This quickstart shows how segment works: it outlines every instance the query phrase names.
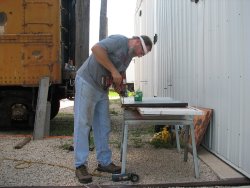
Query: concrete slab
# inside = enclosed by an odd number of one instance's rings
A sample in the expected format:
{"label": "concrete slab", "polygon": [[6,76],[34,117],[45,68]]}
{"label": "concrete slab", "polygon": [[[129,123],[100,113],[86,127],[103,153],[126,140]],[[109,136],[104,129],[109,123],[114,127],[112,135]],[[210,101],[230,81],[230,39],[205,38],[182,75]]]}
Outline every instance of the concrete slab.
{"label": "concrete slab", "polygon": [[224,180],[225,179],[243,178],[246,177],[240,173],[230,166],[213,154],[205,149],[201,147],[202,148],[199,148],[198,154],[199,158],[203,161],[218,175],[220,179]]}

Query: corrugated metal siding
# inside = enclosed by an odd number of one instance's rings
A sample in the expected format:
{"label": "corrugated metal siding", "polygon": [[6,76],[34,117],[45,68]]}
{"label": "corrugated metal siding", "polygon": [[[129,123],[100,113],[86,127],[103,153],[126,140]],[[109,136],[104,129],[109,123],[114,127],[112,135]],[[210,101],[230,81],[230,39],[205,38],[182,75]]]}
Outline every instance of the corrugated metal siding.
{"label": "corrugated metal siding", "polygon": [[243,0],[219,1],[214,0],[210,2],[204,0],[204,62],[206,73],[204,82],[205,84],[205,98],[204,105],[209,106],[215,109],[215,125],[212,134],[212,145],[210,146],[214,151],[233,164],[249,174],[250,172],[250,162],[249,164],[250,154],[247,145],[250,132],[250,128],[246,119],[250,111],[246,108],[249,103],[249,97],[250,92],[249,88],[250,84],[246,70],[249,70],[250,62],[250,56],[246,51],[250,46],[249,34],[250,24],[247,20],[249,16],[250,1]]}
{"label": "corrugated metal siding", "polygon": [[[144,96],[152,96],[153,94],[153,90],[149,90],[147,89],[153,87],[153,83],[152,80],[154,73],[154,69],[155,67],[153,63],[153,57],[152,52],[151,54],[139,59],[136,60],[140,63],[135,63],[135,69],[137,70],[135,76],[135,88],[142,90],[148,90],[148,92],[146,93],[145,91]],[[144,35],[147,31],[147,35],[152,36],[153,36],[153,27],[148,27],[148,25],[153,25],[154,17],[152,16],[154,11],[152,8],[153,6],[153,1],[147,1],[141,4],[139,3],[142,7],[139,8],[136,13],[136,17],[138,17],[138,18],[135,23],[135,27],[137,31],[137,33],[141,33],[141,35]]]}
{"label": "corrugated metal siding", "polygon": [[[135,22],[136,34],[145,34],[152,37],[156,32],[159,39],[152,52],[146,56],[136,60],[136,68],[135,88],[140,88],[143,92],[145,96],[169,96],[187,102],[191,105],[214,109],[214,115],[213,124],[207,132],[204,144],[220,157],[249,177],[250,177],[250,152],[248,145],[250,133],[249,121],[247,121],[248,115],[250,111],[248,107],[250,103],[250,62],[250,24],[248,20],[250,16],[250,0],[200,0],[197,4],[188,0],[138,0],[137,3],[138,8],[136,13]],[[139,11],[143,13],[139,17]]]}

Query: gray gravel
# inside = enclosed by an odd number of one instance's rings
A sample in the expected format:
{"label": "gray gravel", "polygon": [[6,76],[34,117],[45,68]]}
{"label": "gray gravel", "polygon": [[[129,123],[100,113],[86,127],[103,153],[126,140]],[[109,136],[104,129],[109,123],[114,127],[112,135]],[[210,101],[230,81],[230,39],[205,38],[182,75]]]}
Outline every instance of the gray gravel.
{"label": "gray gravel", "polygon": [[[0,138],[0,146],[1,150],[0,159],[0,186],[68,186],[81,185],[76,178],[74,172],[74,167],[73,152],[62,149],[63,145],[72,143],[72,138],[54,138],[36,141],[32,141],[26,145],[21,149],[14,149],[15,144],[19,143],[24,138],[17,138],[9,137],[7,138]],[[127,158],[127,172],[136,172],[140,177],[139,184],[146,184],[179,182],[213,181],[219,179],[208,166],[201,161],[200,162],[200,178],[198,179],[194,178],[192,156],[189,156],[189,160],[187,162],[183,162],[183,153],[179,153],[173,149],[156,149],[151,146],[147,145],[140,148],[129,147]],[[94,176],[93,180],[93,184],[106,185],[117,184],[121,184],[121,182],[115,183],[111,181],[111,175],[103,173],[101,177]],[[91,151],[89,158],[89,171],[93,172],[97,165],[94,151]],[[118,147],[112,147],[113,155],[113,159],[118,165],[120,156]],[[133,184],[130,182],[122,182],[122,184]]]}
{"label": "gray gravel", "polygon": [[[63,146],[72,145],[73,142],[71,137],[63,138],[49,138],[42,140],[31,141],[21,149],[14,149],[15,145],[23,140],[23,137],[10,136],[6,137],[0,136],[0,186],[74,186],[81,185],[75,176],[73,152],[64,149]],[[215,181],[220,179],[216,175],[203,161],[199,161],[200,174],[200,178],[196,179],[194,176],[194,170],[192,157],[189,153],[189,158],[187,162],[183,162],[183,151],[179,154],[176,149],[157,149],[147,143],[150,137],[146,135],[142,139],[142,143],[135,145],[133,139],[130,139],[128,147],[127,162],[127,171],[137,173],[140,177],[140,181],[136,184],[155,184],[181,182]],[[105,185],[134,184],[130,181],[120,182],[112,182],[110,174],[103,173],[94,176],[91,184],[100,185]],[[111,146],[113,153],[113,160],[116,164],[121,165],[119,161],[120,160],[119,137],[120,136],[119,131],[113,131],[111,134]],[[120,109],[117,109],[118,114],[112,115],[112,125],[114,129],[118,129],[120,127],[122,118]],[[95,151],[91,151],[89,157],[89,171],[93,173],[97,166],[97,162],[95,158]],[[115,110],[115,105],[111,104],[111,109]],[[68,110],[72,111],[72,107],[69,107]],[[65,108],[61,110],[65,113],[66,109]]]}

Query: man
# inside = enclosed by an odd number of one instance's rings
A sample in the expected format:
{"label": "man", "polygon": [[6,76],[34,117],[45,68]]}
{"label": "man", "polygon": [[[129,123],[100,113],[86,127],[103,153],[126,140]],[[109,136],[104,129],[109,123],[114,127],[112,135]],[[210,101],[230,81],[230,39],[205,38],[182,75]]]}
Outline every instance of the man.
{"label": "man", "polygon": [[103,83],[102,79],[107,76],[112,77],[116,90],[120,93],[120,89],[119,87],[122,81],[122,77],[120,72],[125,72],[133,57],[140,57],[151,51],[153,45],[151,39],[147,36],[143,36],[130,38],[120,35],[112,35],[94,45],[92,48],[92,53],[89,57],[83,64],[77,72],[75,81],[76,90],[74,108],[74,146],[75,156],[76,176],[81,183],[88,183],[92,182],[92,176],[88,173],[87,166],[87,160],[89,152],[89,142],[88,138],[90,130],[92,126],[96,151],[96,156],[98,163],[97,170],[110,173],[120,173],[121,169],[122,168],[112,163],[112,154],[109,145],[110,121],[109,110],[108,88],[103,87]]}

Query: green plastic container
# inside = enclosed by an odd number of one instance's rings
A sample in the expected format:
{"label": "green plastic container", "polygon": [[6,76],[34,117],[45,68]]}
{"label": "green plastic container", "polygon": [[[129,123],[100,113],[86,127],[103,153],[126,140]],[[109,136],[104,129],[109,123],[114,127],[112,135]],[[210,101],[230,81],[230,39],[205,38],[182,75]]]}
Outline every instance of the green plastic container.
{"label": "green plastic container", "polygon": [[135,92],[134,101],[142,101],[143,94],[142,91],[137,91]]}

